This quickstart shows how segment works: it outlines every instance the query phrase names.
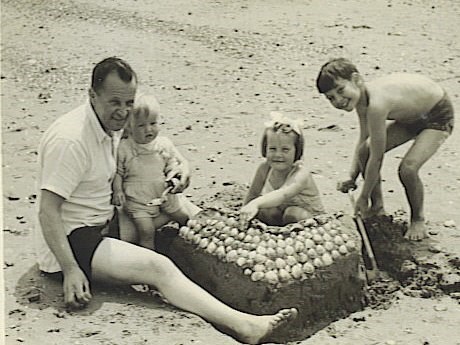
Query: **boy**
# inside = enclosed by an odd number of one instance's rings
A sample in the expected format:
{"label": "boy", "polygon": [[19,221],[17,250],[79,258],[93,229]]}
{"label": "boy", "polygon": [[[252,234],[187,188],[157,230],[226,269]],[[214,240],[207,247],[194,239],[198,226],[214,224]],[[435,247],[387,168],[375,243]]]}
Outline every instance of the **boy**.
{"label": "boy", "polygon": [[[433,155],[452,132],[454,122],[453,107],[446,93],[442,87],[427,77],[405,73],[387,75],[366,83],[352,62],[342,57],[330,61],[323,65],[316,81],[319,92],[324,94],[335,108],[350,111],[356,108],[360,125],[360,133],[351,167],[349,180],[339,183],[338,189],[343,192],[356,188],[355,180],[361,172],[365,180],[356,203],[354,211],[366,217],[384,213],[380,174],[384,153],[413,139],[414,141],[399,165],[399,177],[404,187],[411,211],[409,228],[404,237],[413,240],[419,240],[427,237],[424,221],[423,202],[423,185],[418,175],[420,168]],[[387,119],[392,121],[387,124]]]}

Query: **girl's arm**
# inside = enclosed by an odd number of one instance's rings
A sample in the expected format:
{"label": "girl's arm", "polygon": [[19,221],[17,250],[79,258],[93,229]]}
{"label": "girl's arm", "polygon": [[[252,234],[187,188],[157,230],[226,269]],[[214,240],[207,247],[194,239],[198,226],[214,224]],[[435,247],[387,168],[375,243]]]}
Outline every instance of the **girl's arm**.
{"label": "girl's arm", "polygon": [[261,192],[269,171],[269,165],[265,162],[260,165],[257,169],[250,187],[248,192],[244,201],[244,205],[245,205],[251,201],[259,196]]}
{"label": "girl's arm", "polygon": [[280,188],[264,195],[257,197],[241,208],[240,213],[240,217],[247,221],[255,217],[259,209],[275,207],[280,205],[302,191],[306,185],[310,183],[311,177],[310,173],[306,168],[301,167],[298,172],[297,171],[293,177],[293,182],[283,186]]}

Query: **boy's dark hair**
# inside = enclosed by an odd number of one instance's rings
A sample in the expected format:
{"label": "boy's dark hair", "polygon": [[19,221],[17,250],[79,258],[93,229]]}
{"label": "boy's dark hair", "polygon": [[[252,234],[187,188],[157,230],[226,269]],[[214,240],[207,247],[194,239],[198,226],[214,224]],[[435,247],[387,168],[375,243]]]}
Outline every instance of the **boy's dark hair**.
{"label": "boy's dark hair", "polygon": [[318,76],[316,80],[316,85],[319,92],[322,93],[328,92],[336,86],[335,80],[339,77],[343,79],[350,80],[353,73],[359,73],[357,67],[349,60],[345,58],[336,58],[329,61],[322,66]]}
{"label": "boy's dark hair", "polygon": [[267,134],[270,130],[276,133],[279,132],[283,132],[287,134],[290,133],[294,133],[295,137],[295,144],[294,142],[295,150],[295,154],[294,161],[300,160],[302,158],[304,150],[304,137],[302,133],[300,134],[296,133],[295,131],[291,130],[287,132],[283,130],[283,127],[277,128],[273,128],[269,127],[271,128],[266,128],[264,132],[262,137],[261,150],[262,155],[265,159],[267,152]]}
{"label": "boy's dark hair", "polygon": [[108,75],[114,71],[116,72],[122,81],[126,82],[130,82],[134,79],[137,83],[137,76],[136,74],[128,63],[121,59],[116,57],[110,57],[101,61],[93,68],[91,84],[92,89],[96,92],[101,89],[104,81]]}

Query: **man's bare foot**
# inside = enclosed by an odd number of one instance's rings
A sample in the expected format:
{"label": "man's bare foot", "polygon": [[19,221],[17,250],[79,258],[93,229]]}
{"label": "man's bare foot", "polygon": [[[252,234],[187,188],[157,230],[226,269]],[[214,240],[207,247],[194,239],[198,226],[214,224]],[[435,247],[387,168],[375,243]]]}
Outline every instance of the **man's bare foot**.
{"label": "man's bare foot", "polygon": [[412,240],[421,240],[428,237],[424,222],[423,220],[421,221],[414,221],[410,224],[409,228],[404,237],[407,239]]}
{"label": "man's bare foot", "polygon": [[277,313],[273,315],[253,316],[245,322],[245,329],[236,336],[241,341],[250,344],[260,344],[264,338],[268,337],[275,329],[293,320],[297,317],[298,313],[297,308],[292,308],[288,309],[282,309]]}

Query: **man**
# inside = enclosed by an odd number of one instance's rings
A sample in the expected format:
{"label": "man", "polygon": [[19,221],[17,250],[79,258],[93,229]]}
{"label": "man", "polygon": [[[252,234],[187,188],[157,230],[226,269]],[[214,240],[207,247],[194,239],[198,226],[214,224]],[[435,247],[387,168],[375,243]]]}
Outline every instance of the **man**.
{"label": "man", "polygon": [[[73,307],[83,307],[91,301],[90,281],[116,282],[126,284],[148,284],[156,287],[171,304],[196,314],[213,323],[222,326],[240,340],[249,343],[257,343],[275,328],[297,315],[297,309],[284,309],[273,315],[257,316],[239,312],[225,305],[188,279],[168,258],[153,251],[113,238],[102,236],[106,230],[118,227],[111,199],[111,185],[115,172],[115,153],[122,129],[133,108],[137,84],[137,75],[126,62],[118,58],[110,57],[98,63],[93,70],[91,87],[89,91],[89,102],[57,119],[45,133],[39,148],[40,173],[39,178],[39,221],[42,236],[39,247],[39,268],[46,272],[62,271],[65,303]],[[188,174],[184,170],[178,191],[187,184]]]}

